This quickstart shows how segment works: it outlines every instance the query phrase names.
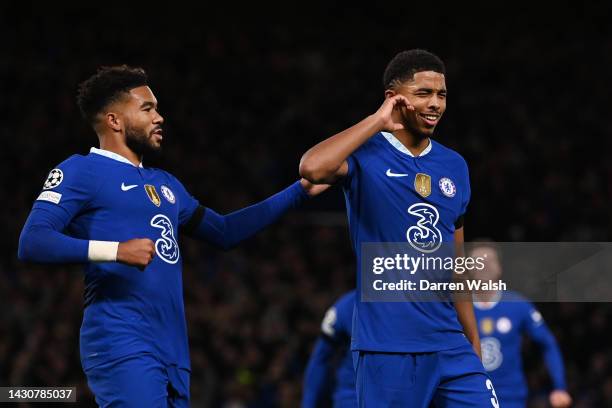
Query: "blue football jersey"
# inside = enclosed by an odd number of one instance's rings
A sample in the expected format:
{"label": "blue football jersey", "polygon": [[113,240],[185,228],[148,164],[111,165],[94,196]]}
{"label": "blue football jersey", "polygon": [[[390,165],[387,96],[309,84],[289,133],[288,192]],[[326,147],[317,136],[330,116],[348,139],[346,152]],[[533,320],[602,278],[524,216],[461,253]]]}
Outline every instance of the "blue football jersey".
{"label": "blue football jersey", "polygon": [[155,257],[144,270],[114,262],[88,263],[85,267],[85,307],[80,334],[80,349],[83,368],[87,369],[103,362],[135,353],[152,353],[164,363],[190,369],[182,284],[182,258],[178,243],[179,230],[191,217],[199,204],[175,177],[163,170],[135,166],[124,158],[111,152],[93,148],[87,156],[74,155],[52,170],[42,192],[33,207],[43,209],[66,225],[65,234],[85,240],[124,241],[136,238],[150,238],[155,244]]}
{"label": "blue football jersey", "polygon": [[485,303],[475,302],[475,310],[481,342],[483,364],[494,383],[500,401],[521,401],[526,399],[528,390],[522,367],[521,348],[523,334],[527,335],[539,344],[544,347],[545,357],[555,389],[565,389],[564,373],[562,358],[553,336],[548,329],[541,315],[534,306],[520,295],[514,292],[508,291],[503,293],[497,302]]}
{"label": "blue football jersey", "polygon": [[[351,239],[356,254],[358,269],[361,264],[362,243],[405,242],[410,239],[417,239],[422,228],[428,228],[429,234],[420,234],[438,241],[429,244],[453,243],[454,239],[455,224],[465,212],[470,198],[470,190],[467,164],[459,154],[430,139],[430,145],[416,158],[390,133],[383,132],[375,135],[365,143],[348,158],[348,172],[343,185],[345,195]],[[392,352],[434,352],[458,347],[467,343],[453,305],[449,300],[436,302],[363,302],[358,295],[354,316],[352,344],[353,350]],[[361,281],[358,270],[357,289],[361,292]]]}
{"label": "blue football jersey", "polygon": [[341,358],[335,369],[335,383],[332,397],[335,406],[341,406],[346,405],[346,402],[356,402],[355,379],[350,343],[352,327],[352,319],[356,296],[356,292],[353,290],[342,296],[327,312],[321,325],[322,333],[334,341],[337,345],[341,354]]}

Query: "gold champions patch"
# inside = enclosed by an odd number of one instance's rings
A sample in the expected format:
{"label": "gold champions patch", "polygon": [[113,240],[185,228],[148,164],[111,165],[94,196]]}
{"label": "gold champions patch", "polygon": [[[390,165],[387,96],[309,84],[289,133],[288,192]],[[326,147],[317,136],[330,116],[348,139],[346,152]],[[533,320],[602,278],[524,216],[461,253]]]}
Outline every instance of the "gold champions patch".
{"label": "gold champions patch", "polygon": [[420,195],[424,197],[428,197],[431,193],[431,178],[429,175],[422,173],[417,173],[415,177],[414,184],[415,189]]}
{"label": "gold champions patch", "polygon": [[480,328],[482,332],[484,335],[488,335],[492,333],[493,332],[494,324],[493,320],[489,318],[483,318],[480,324]]}
{"label": "gold champions patch", "polygon": [[146,184],[144,187],[149,198],[157,207],[160,207],[161,201],[160,197],[157,192],[154,186],[152,185]]}

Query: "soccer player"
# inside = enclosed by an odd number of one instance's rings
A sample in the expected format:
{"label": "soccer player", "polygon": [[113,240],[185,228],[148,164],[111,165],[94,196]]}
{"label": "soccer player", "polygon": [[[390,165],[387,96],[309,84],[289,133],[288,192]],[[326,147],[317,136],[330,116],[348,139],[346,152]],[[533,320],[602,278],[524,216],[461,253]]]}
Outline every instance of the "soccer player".
{"label": "soccer player", "polygon": [[[353,126],[317,144],[303,155],[300,165],[300,174],[313,183],[340,183],[344,190],[352,242],[357,259],[356,265],[361,265],[362,243],[391,242],[405,242],[425,252],[444,243],[452,245],[463,242],[463,221],[470,196],[468,169],[465,161],[460,155],[431,138],[446,108],[447,93],[444,64],[438,57],[424,50],[409,50],[397,54],[386,67],[383,78],[385,100],[377,111]],[[480,346],[471,299],[433,302],[364,302],[357,296],[353,327],[352,347],[356,372],[356,386],[359,407],[397,407],[426,408],[432,402],[439,407],[498,407],[495,392],[479,358]],[[362,290],[359,276],[357,290]]]}
{"label": "soccer player", "polygon": [[318,408],[324,401],[333,400],[333,408],[355,408],[357,404],[355,388],[355,376],[350,347],[353,310],[355,302],[355,290],[352,290],[341,297],[326,313],[321,325],[321,333],[316,342],[305,372],[302,408]]}
{"label": "soccer player", "polygon": [[308,196],[323,191],[302,180],[260,203],[227,215],[221,215],[199,203],[174,176],[163,170],[142,166],[143,156],[161,150],[164,120],[158,111],[157,100],[148,85],[145,70],[124,66],[104,67],[80,85],[77,99],[81,112],[97,133],[100,148],[92,148],[88,155],[73,155],[50,172],[21,233],[18,256],[21,260],[45,263],[85,263],[85,308],[80,334],[81,363],[99,406],[144,407],[187,406],[189,402],[190,361],[183,301],[182,259],[178,241],[181,233],[226,249],[234,246],[276,220],[289,209],[297,206]]}
{"label": "soccer player", "polygon": [[[526,335],[538,344],[543,351],[546,364],[553,383],[553,390],[548,397],[552,407],[557,408],[569,407],[572,400],[566,389],[563,360],[558,346],[553,335],[547,327],[541,315],[532,303],[516,292],[483,291],[474,294],[475,313],[481,338],[482,356],[484,366],[494,383],[501,406],[505,408],[526,408],[528,391],[522,367],[521,350],[522,336]],[[481,242],[476,244],[470,252],[472,257],[482,257],[485,268],[477,274],[485,281],[491,280],[496,281],[502,277],[502,269],[498,250],[494,243]]]}

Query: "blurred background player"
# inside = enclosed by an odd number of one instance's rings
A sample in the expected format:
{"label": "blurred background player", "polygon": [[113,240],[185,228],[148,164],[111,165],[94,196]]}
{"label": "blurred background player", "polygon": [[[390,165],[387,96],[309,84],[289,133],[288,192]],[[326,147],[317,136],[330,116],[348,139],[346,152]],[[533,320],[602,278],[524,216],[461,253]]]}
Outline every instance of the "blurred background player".
{"label": "blurred background player", "polygon": [[[467,164],[459,154],[430,138],[446,109],[447,93],[444,64],[438,57],[424,50],[410,50],[399,53],[388,63],[383,76],[385,101],[376,112],[353,126],[317,144],[303,155],[300,165],[300,175],[314,183],[340,183],[344,188],[351,237],[357,265],[361,265],[361,247],[363,242],[407,242],[420,252],[430,252],[443,244],[462,243],[464,239],[463,220],[470,197],[470,190]],[[426,302],[362,302],[357,298],[355,312],[352,339],[359,406],[426,408],[432,401],[444,407],[497,407],[495,392],[478,356],[481,348],[471,300]],[[359,270],[356,291],[362,290]]]}
{"label": "blurred background player", "polygon": [[321,333],[317,339],[305,371],[303,395],[302,400],[302,408],[315,408],[323,406],[331,401],[334,408],[354,408],[358,405],[355,388],[355,375],[350,347],[353,311],[355,303],[356,291],[354,290],[343,295],[326,313],[321,325]]}
{"label": "blurred background player", "polygon": [[174,176],[162,170],[142,166],[143,156],[161,151],[164,119],[158,111],[157,100],[148,85],[144,69],[124,66],[102,67],[79,86],[78,103],[84,117],[96,131],[101,148],[92,148],[88,156],[73,155],[50,172],[23,228],[19,244],[19,256],[21,260],[45,263],[85,263],[85,307],[80,339],[81,363],[98,405],[130,407],[189,406],[190,363],[183,297],[182,259],[178,243],[179,232],[210,243],[224,249],[230,248],[259,231],[299,204],[316,189],[304,180],[296,182],[286,189],[262,202],[227,215],[221,215],[201,205]]}
{"label": "blurred background player", "polygon": [[[483,363],[495,386],[500,405],[505,408],[523,408],[527,406],[528,389],[523,370],[521,354],[521,346],[524,334],[540,346],[552,381],[553,389],[549,396],[549,401],[552,407],[559,408],[569,407],[572,400],[566,389],[564,364],[560,350],[554,337],[546,325],[540,313],[535,306],[516,292],[508,291],[480,291],[474,294],[474,305],[481,341]],[[483,257],[485,268],[476,277],[485,281],[491,280],[496,281],[502,277],[502,268],[499,251],[494,242],[476,242],[469,253],[473,257]]]}

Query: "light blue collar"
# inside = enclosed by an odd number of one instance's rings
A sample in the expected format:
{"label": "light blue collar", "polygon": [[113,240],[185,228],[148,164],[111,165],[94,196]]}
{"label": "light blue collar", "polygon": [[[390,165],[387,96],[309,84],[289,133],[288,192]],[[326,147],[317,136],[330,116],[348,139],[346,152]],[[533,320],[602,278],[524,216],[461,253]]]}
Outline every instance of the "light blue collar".
{"label": "light blue collar", "polygon": [[[392,146],[401,152],[411,157],[415,157],[392,133],[386,132],[381,132],[382,134]],[[424,156],[430,152],[432,148],[431,138],[427,147],[420,153],[418,157]]]}
{"label": "light blue collar", "polygon": [[480,310],[489,310],[493,308],[498,304],[501,299],[502,295],[502,293],[498,291],[492,298],[491,301],[486,302],[476,301],[473,302],[474,307]]}
{"label": "light blue collar", "polygon": [[[94,153],[100,155],[113,159],[117,161],[127,163],[131,165],[136,167],[135,165],[126,158],[116,153],[106,150],[93,147],[90,149],[90,153]],[[143,167],[141,162],[138,167]]]}

